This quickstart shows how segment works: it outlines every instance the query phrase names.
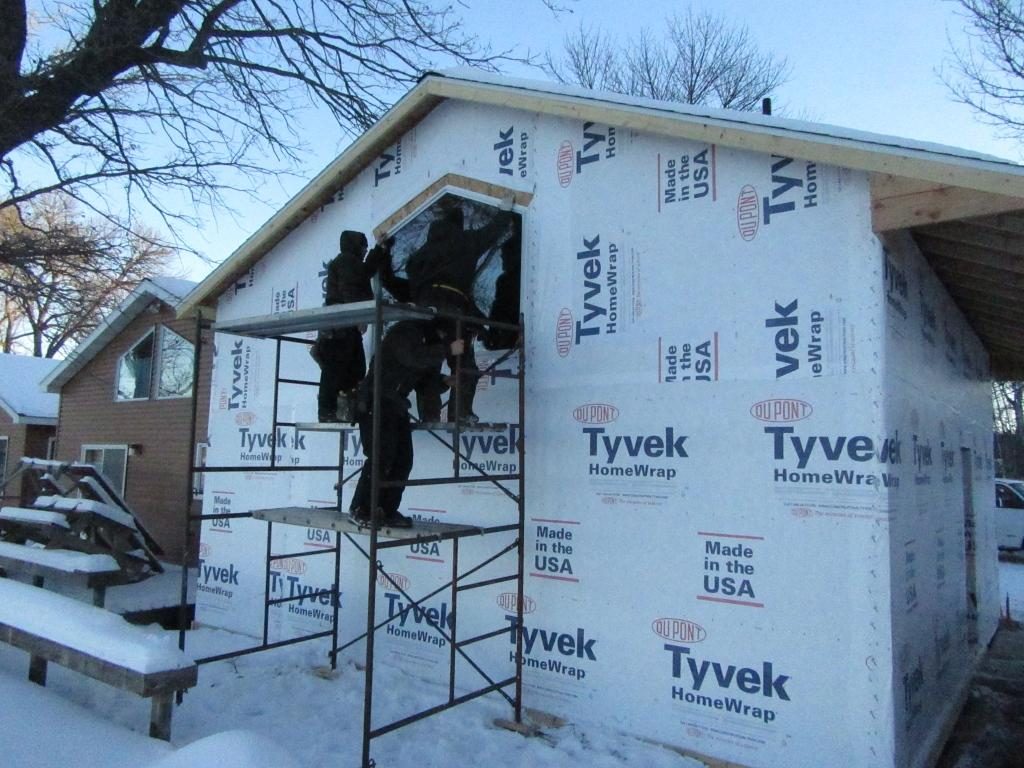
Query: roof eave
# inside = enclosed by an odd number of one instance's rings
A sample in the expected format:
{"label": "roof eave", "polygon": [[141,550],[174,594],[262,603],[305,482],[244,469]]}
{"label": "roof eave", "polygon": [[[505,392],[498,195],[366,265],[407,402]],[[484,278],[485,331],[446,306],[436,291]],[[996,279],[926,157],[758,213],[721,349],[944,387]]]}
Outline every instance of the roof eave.
{"label": "roof eave", "polygon": [[837,135],[826,130],[812,131],[789,125],[771,126],[742,121],[742,115],[732,119],[686,114],[674,109],[616,103],[595,98],[555,93],[518,86],[506,86],[435,75],[424,80],[423,86],[436,96],[544,113],[571,119],[597,122],[660,135],[717,144],[756,152],[790,157],[858,170],[904,177],[1016,197],[1024,197],[1024,168],[1008,161],[956,155],[885,143],[882,136],[873,141],[866,133],[860,139]]}
{"label": "roof eave", "polygon": [[55,417],[49,417],[25,415],[20,415],[15,423],[18,423],[30,426],[56,426],[59,420]]}
{"label": "roof eave", "polygon": [[[381,151],[392,144],[442,101],[452,99],[555,116],[580,121],[591,121],[628,129],[788,157],[869,172],[880,178],[893,177],[917,180],[944,188],[940,193],[949,198],[951,189],[969,190],[971,195],[987,195],[986,210],[954,210],[958,216],[1024,208],[1024,167],[996,158],[956,154],[956,150],[863,133],[844,135],[842,129],[774,118],[768,125],[761,116],[727,115],[653,102],[622,103],[601,94],[557,92],[526,83],[493,83],[467,76],[430,73],[408,92],[384,117],[343,152],[185,298],[179,306],[179,318],[210,307],[235,278],[260,259],[369,164]],[[916,200],[907,214],[908,202],[891,206],[897,212],[875,229],[901,228],[914,221],[934,218],[930,206],[917,211]]]}
{"label": "roof eave", "polygon": [[178,317],[183,318],[202,311],[202,306],[209,306],[241,272],[268,252],[313,213],[325,205],[384,149],[393,144],[441,101],[427,85],[433,76],[428,76],[402,98],[372,127],[355,140],[282,208],[268,220],[191,292],[178,305]]}

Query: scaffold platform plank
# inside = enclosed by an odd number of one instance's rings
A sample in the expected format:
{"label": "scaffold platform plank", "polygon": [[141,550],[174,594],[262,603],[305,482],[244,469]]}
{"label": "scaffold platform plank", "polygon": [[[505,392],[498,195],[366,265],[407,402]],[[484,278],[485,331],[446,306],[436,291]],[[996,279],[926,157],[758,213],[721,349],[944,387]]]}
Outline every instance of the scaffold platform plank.
{"label": "scaffold platform plank", "polygon": [[[372,324],[376,319],[376,306],[373,300],[318,307],[288,312],[249,317],[213,324],[213,331],[260,338],[266,338],[316,330]],[[408,304],[383,303],[380,311],[385,322],[407,319],[421,319],[436,316],[433,310]]]}
{"label": "scaffold platform plank", "polygon": [[[358,425],[346,422],[300,422],[295,424],[295,428],[299,431],[326,432],[340,432],[358,430]],[[518,426],[507,422],[479,422],[472,424],[464,423],[459,426],[459,431],[463,433],[482,432],[507,432],[511,426]],[[416,431],[427,431],[454,432],[456,428],[455,423],[443,422],[419,422],[411,424],[411,428]]]}
{"label": "scaffold platform plank", "polygon": [[[252,518],[275,523],[334,530],[340,533],[370,535],[371,529],[367,526],[356,523],[347,514],[343,515],[333,508],[294,507],[287,507],[252,510]],[[484,527],[415,520],[413,528],[399,528],[381,527],[378,531],[378,535],[393,539],[434,541],[478,535],[499,530],[509,530],[513,526]]]}

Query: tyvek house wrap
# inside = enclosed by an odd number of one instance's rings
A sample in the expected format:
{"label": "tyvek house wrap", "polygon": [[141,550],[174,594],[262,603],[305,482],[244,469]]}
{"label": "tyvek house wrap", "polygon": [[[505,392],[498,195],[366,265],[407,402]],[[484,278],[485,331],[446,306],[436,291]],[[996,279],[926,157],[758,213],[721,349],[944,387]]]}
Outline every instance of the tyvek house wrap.
{"label": "tyvek house wrap", "polygon": [[[219,321],[320,305],[324,271],[342,229],[371,230],[436,179],[450,172],[534,194],[523,216],[523,300],[527,357],[526,476],[525,697],[528,705],[752,766],[914,766],[935,739],[948,702],[966,675],[967,646],[961,481],[915,485],[914,448],[924,440],[957,442],[973,449],[976,507],[982,514],[991,465],[983,390],[984,354],[922,262],[914,263],[904,303],[909,318],[926,302],[940,320],[932,353],[916,319],[894,318],[884,249],[871,232],[868,179],[860,172],[526,113],[445,102],[388,149],[331,203],[290,234],[219,299]],[[274,450],[280,463],[329,464],[339,454],[337,435],[270,433],[274,343],[217,335],[208,464],[262,466]],[[197,620],[256,636],[261,633],[266,525],[232,519],[203,527]],[[203,505],[207,513],[296,504],[327,506],[333,499],[331,473],[254,473],[209,475]],[[427,615],[411,613],[379,637],[378,656],[446,682],[448,650],[426,624],[447,621],[452,611],[443,592]],[[513,521],[515,507],[484,484],[409,489],[403,510],[447,522]],[[479,645],[480,663],[497,680],[509,674],[514,648],[508,588],[498,585],[459,601],[459,633],[464,637],[504,626],[511,632]],[[451,578],[450,544],[385,551],[384,564],[414,597],[430,592]],[[366,562],[349,547],[343,556],[341,640],[361,634],[365,625]],[[326,557],[277,563],[270,583],[276,597],[329,587],[332,571]],[[330,606],[315,599],[273,608],[270,639],[330,628]],[[516,391],[510,379],[483,379],[475,408],[488,421],[515,421]],[[514,431],[504,436],[463,436],[465,452],[496,471],[515,466]],[[425,435],[417,435],[415,478],[449,473],[452,455]],[[323,531],[275,526],[274,551],[317,550],[331,541]],[[281,420],[314,420],[314,389],[285,385],[280,392]],[[986,640],[993,628],[991,567],[979,563],[980,635]],[[317,370],[300,345],[287,345],[281,368],[297,378],[316,379]],[[402,610],[404,598],[383,584],[377,598],[378,620]],[[467,563],[507,544],[484,539],[461,542]],[[347,471],[362,466],[356,435],[345,436]],[[942,352],[944,321],[958,340],[958,355]],[[482,682],[462,663],[458,681],[468,689]],[[510,571],[508,559],[480,572],[481,580]],[[911,579],[916,587],[916,608],[904,603]]]}

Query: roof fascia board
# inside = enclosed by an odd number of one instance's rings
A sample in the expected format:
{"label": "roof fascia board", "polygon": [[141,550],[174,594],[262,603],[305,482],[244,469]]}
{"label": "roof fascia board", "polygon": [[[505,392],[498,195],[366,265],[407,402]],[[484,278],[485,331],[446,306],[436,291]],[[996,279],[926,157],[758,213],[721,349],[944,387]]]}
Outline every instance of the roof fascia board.
{"label": "roof fascia board", "polygon": [[[988,160],[887,143],[880,137],[876,140],[832,134],[826,130],[812,131],[800,125],[764,125],[738,118],[724,118],[657,107],[656,103],[642,106],[613,102],[595,94],[578,95],[554,92],[521,84],[497,84],[431,72],[372,127],[363,134],[252,235],[178,304],[178,317],[186,317],[213,303],[238,275],[271,250],[369,164],[380,151],[396,141],[443,100],[452,99],[605,124],[665,136],[717,144],[755,152],[790,157],[879,174],[915,179],[941,186],[961,187],[1020,200],[1024,209],[1024,171],[1008,161]],[[1015,204],[1004,202],[1006,211]]]}
{"label": "roof fascia board", "polygon": [[332,162],[313,179],[279,211],[270,218],[191,292],[184,298],[178,308],[178,318],[188,317],[198,311],[200,306],[216,299],[234,279],[236,275],[266,254],[365,168],[382,150],[395,142],[439,103],[440,99],[420,85],[410,91],[370,129],[355,140]]}
{"label": "roof fascia board", "polygon": [[55,426],[59,423],[56,417],[38,417],[22,415],[18,421],[23,424],[30,426]]}
{"label": "roof fascia board", "polygon": [[15,410],[0,396],[0,409],[1,409],[8,414],[14,424],[20,424],[20,414]]}
{"label": "roof fascia board", "polygon": [[590,121],[677,138],[694,140],[762,153],[798,158],[835,166],[924,180],[938,184],[963,187],[1014,197],[1024,197],[1024,169],[1016,173],[1008,170],[1012,164],[967,157],[943,159],[942,155],[924,150],[786,127],[782,135],[779,128],[666,110],[660,115],[654,107],[642,107],[513,86],[504,86],[431,75],[422,85],[438,96],[542,113],[578,120]]}
{"label": "roof fascia board", "polygon": [[2,398],[0,398],[0,409],[8,414],[11,419],[13,425],[22,425],[57,426],[57,417],[50,417],[19,413],[7,402]]}

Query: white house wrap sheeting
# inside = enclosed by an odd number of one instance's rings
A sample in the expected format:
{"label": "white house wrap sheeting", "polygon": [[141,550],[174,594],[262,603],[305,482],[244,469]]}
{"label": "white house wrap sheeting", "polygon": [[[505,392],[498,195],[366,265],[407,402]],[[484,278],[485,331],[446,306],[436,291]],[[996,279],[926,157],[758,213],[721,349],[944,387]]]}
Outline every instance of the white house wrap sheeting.
{"label": "white house wrap sheeting", "polygon": [[[884,247],[872,233],[867,174],[809,162],[635,133],[610,126],[449,101],[441,104],[219,297],[219,322],[321,305],[325,265],[343,228],[369,232],[439,177],[451,173],[534,194],[523,214],[523,300],[527,354],[525,662],[526,704],[582,721],[595,722],[749,766],[915,766],[923,764],[952,713],[978,647],[990,638],[997,617],[995,558],[964,554],[995,551],[991,514],[992,442],[986,354],[908,238]],[[207,463],[265,465],[274,450],[282,464],[332,464],[338,452],[337,435],[270,431],[274,343],[217,335]],[[232,519],[204,527],[197,620],[254,635],[261,633],[266,524]],[[204,499],[205,513],[333,503],[331,473],[269,474],[209,474]],[[448,622],[451,609],[445,592],[424,612],[411,612],[381,635],[377,652],[423,675],[446,681],[448,647],[427,625]],[[408,489],[404,512],[447,522],[512,522],[515,507],[485,483]],[[475,647],[495,680],[510,674],[515,598],[504,584],[459,597],[460,637],[507,625],[511,632]],[[384,564],[415,597],[450,579],[450,544],[384,551]],[[341,639],[361,634],[365,625],[365,559],[343,545]],[[278,562],[271,573],[274,597],[329,587],[330,557]],[[518,430],[462,435],[465,454],[497,473],[515,467]],[[330,627],[330,605],[314,600],[274,607],[271,640]],[[488,421],[515,421],[516,391],[511,379],[484,378],[475,409]],[[315,420],[315,388],[287,385],[281,388],[282,420]],[[277,526],[274,551],[316,550],[331,540],[329,532]],[[419,433],[414,478],[450,472],[451,454]],[[301,345],[285,345],[284,376],[316,380],[318,371]],[[379,620],[403,610],[405,598],[385,585],[378,591]],[[462,541],[466,564],[508,542]],[[345,433],[347,470],[361,466],[357,433]],[[508,558],[479,573],[481,579],[512,571]],[[462,664],[458,678],[468,689],[482,683]]]}

